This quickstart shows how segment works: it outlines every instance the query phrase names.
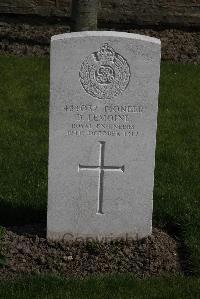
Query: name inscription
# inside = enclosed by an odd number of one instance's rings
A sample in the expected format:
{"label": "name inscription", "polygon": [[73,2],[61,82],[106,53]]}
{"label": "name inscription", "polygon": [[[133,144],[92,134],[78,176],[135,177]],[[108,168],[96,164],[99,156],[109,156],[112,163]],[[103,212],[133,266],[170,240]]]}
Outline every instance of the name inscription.
{"label": "name inscription", "polygon": [[136,121],[140,115],[144,112],[144,107],[140,105],[106,105],[100,106],[89,104],[82,104],[78,105],[67,105],[63,108],[67,114],[69,120],[70,120],[66,133],[67,136],[111,136],[118,137],[122,136],[127,137],[131,137],[138,136]]}

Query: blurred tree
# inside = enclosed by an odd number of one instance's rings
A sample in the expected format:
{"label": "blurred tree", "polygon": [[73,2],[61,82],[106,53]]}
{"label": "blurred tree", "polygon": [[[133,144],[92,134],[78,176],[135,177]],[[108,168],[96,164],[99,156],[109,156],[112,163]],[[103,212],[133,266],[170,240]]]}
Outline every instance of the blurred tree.
{"label": "blurred tree", "polygon": [[82,31],[93,30],[97,30],[97,17],[99,2],[99,0],[72,0],[72,26],[71,31]]}

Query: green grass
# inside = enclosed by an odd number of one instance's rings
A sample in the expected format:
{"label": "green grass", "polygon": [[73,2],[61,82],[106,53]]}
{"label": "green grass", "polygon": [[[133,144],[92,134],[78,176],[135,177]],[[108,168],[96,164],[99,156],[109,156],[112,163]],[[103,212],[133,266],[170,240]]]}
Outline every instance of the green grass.
{"label": "green grass", "polygon": [[0,122],[1,120],[0,132],[0,224],[27,223],[40,220],[45,218],[47,195],[47,171],[48,149],[48,108],[49,86],[49,64],[47,59],[24,59],[0,57],[0,68],[1,72],[0,81]]}
{"label": "green grass", "polygon": [[200,172],[200,98],[200,66],[194,65],[182,65],[162,64],[161,71],[160,92],[157,143],[156,158],[154,201],[154,223],[162,228],[171,230],[176,228],[190,256],[190,266],[192,271],[200,273],[200,195],[200,186],[199,182]]}
{"label": "green grass", "polygon": [[[0,57],[0,149],[0,225],[30,223],[46,220],[47,192],[48,131],[49,64],[49,59],[4,57]],[[200,172],[199,162],[200,158],[199,146],[200,142],[200,66],[162,63],[161,71],[157,142],[154,199],[154,224],[178,236],[186,249],[188,262],[191,274],[200,275],[200,209],[199,202],[200,186],[199,182]],[[48,298],[169,298],[195,298],[199,280],[195,278],[164,278],[139,281],[134,280],[130,275],[125,278],[115,280],[115,277],[108,279],[99,278],[85,281],[75,281],[71,282],[56,278],[36,278],[30,279],[30,287],[28,277],[22,281],[8,282],[9,288],[4,291],[4,282],[0,282],[0,292],[7,292],[18,298],[47,298],[46,286],[50,294]],[[89,289],[93,295],[87,297]],[[5,293],[3,298],[10,298]],[[37,289],[38,295],[33,297]],[[101,290],[103,296],[99,295]],[[69,295],[64,296],[64,292]]]}
{"label": "green grass", "polygon": [[200,289],[200,279],[196,278],[195,279],[180,277],[168,277],[154,278],[142,280],[137,279],[130,275],[115,275],[95,278],[97,277],[88,278],[83,280],[73,279],[68,280],[56,277],[48,277],[42,276],[29,278],[27,277],[13,281],[0,282],[0,298],[5,299],[40,299],[38,298],[45,299],[77,299],[87,298],[94,299],[114,299],[112,298],[121,299],[190,299],[199,299]]}

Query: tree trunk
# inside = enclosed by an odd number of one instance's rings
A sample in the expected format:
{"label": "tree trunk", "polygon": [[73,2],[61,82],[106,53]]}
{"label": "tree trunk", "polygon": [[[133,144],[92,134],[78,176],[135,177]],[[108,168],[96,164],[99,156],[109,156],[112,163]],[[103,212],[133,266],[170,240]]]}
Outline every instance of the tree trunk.
{"label": "tree trunk", "polygon": [[97,30],[97,17],[99,0],[72,0],[72,30],[70,31],[82,31],[93,30]]}

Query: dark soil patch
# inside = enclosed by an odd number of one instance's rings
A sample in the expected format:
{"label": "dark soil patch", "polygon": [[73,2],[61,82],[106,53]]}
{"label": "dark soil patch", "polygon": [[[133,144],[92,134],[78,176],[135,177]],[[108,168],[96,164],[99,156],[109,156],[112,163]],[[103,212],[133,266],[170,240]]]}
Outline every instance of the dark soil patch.
{"label": "dark soil patch", "polygon": [[37,26],[26,24],[12,24],[1,22],[0,25],[0,54],[6,54],[11,55],[9,54],[20,56],[45,56],[49,55],[49,47],[51,36],[63,33],[69,32],[69,26],[59,25],[43,25]]}
{"label": "dark soil patch", "polygon": [[115,273],[133,273],[139,277],[147,277],[169,272],[176,273],[181,271],[180,261],[178,251],[179,246],[176,241],[167,234],[155,228],[152,235],[144,239],[135,241],[131,240],[125,240],[106,242],[86,242],[82,241],[66,242],[56,242],[50,241],[45,238],[45,230],[43,226],[37,226],[15,227],[6,230],[0,245],[1,252],[7,261],[6,265],[0,267],[0,278],[11,278],[20,274],[33,274],[46,273],[60,275],[67,277],[83,277],[92,274]]}
{"label": "dark soil patch", "polygon": [[161,52],[163,61],[170,61],[184,63],[191,63],[200,64],[200,31],[188,31],[176,29],[165,29],[161,30],[143,29],[132,29],[134,30],[129,30],[129,32],[142,34],[158,38],[161,40]]}
{"label": "dark soil patch", "polygon": [[[49,56],[49,45],[51,36],[58,34],[69,32],[70,28],[68,25],[62,24],[40,24],[38,25],[18,23],[6,23],[4,19],[4,22],[0,22],[0,54],[11,54],[21,56],[27,55],[30,56]],[[124,31],[142,34],[154,37],[160,38],[162,43],[162,60],[172,61],[176,62],[187,63],[189,62],[199,64],[200,62],[200,31],[196,30],[166,29],[163,28],[159,30],[158,28],[150,29],[141,28],[143,29],[136,28],[138,29],[128,29]]]}

